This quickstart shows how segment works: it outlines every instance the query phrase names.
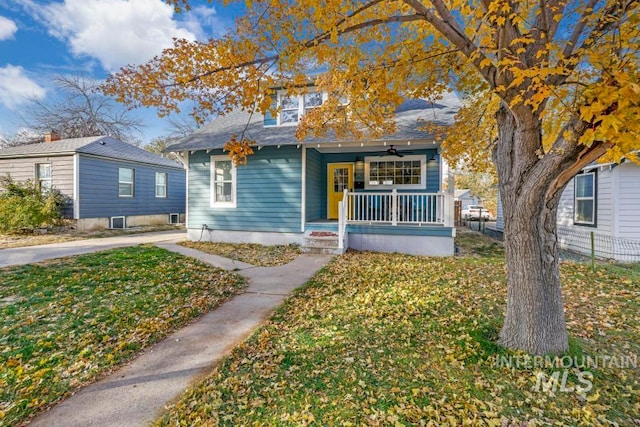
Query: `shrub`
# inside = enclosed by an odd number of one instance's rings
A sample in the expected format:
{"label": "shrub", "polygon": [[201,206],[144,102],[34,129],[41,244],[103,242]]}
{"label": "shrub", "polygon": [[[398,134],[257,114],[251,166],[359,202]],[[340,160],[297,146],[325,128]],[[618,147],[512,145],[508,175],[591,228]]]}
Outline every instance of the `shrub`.
{"label": "shrub", "polygon": [[16,182],[9,176],[0,177],[0,232],[11,233],[32,232],[38,228],[55,225],[61,220],[64,207],[66,203],[65,197],[55,188],[45,192],[41,192],[39,186],[31,180],[24,182]]}

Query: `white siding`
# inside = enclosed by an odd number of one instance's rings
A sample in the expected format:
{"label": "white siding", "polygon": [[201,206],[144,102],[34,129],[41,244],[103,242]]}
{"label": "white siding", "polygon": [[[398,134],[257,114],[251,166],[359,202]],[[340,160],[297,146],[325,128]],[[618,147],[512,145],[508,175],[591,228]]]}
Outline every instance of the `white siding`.
{"label": "white siding", "polygon": [[478,197],[472,196],[472,195],[468,193],[463,196],[458,198],[459,201],[460,199],[461,205],[461,209],[465,210],[464,209],[471,205],[478,205],[479,201]]}
{"label": "white siding", "polygon": [[618,166],[615,170],[618,174],[618,186],[614,201],[617,202],[618,237],[625,239],[640,240],[640,166],[627,162]]}
{"label": "white siding", "polygon": [[557,218],[557,222],[559,226],[573,226],[574,210],[574,179],[571,179],[565,188],[561,196],[558,207]]}
{"label": "white siding", "polygon": [[587,232],[594,231],[601,234],[613,236],[614,232],[613,221],[613,209],[614,211],[612,192],[612,177],[613,171],[607,168],[598,171],[597,176],[596,205],[596,227],[574,225],[574,179],[571,179],[565,188],[559,201],[557,221],[558,225],[573,228],[577,230],[582,230]]}
{"label": "white siding", "polygon": [[36,164],[41,163],[50,163],[52,168],[52,184],[56,189],[60,190],[63,194],[72,198],[74,196],[73,169],[73,155],[68,155],[64,156],[47,156],[27,158],[0,159],[0,175],[9,175],[17,181],[36,180]]}
{"label": "white siding", "polygon": [[[596,227],[574,225],[574,179],[570,181],[562,193],[558,208],[558,239],[560,247],[580,252],[586,255],[590,254],[591,238],[591,232],[594,231],[595,248],[596,256],[600,258],[614,258],[619,261],[632,262],[640,262],[640,242],[640,224],[640,166],[627,162],[611,169],[607,166],[603,166],[597,173],[597,208]],[[498,197],[498,207],[496,228],[501,231],[504,227],[502,205]]]}
{"label": "white siding", "polygon": [[607,166],[603,170],[599,170],[597,174],[597,219],[597,230],[603,234],[614,236],[613,217],[614,205],[612,185],[612,176],[614,171]]}

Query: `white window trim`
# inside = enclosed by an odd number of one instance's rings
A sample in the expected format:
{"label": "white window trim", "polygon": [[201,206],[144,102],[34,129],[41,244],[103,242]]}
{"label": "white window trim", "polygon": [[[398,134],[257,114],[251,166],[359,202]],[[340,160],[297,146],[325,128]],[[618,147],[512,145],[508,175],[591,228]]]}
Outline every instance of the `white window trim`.
{"label": "white window trim", "polygon": [[[48,189],[52,189],[53,181],[53,173],[52,164],[47,162],[43,163],[36,163],[36,179],[38,186],[41,192],[42,190],[42,182],[47,180],[48,184],[49,182]],[[43,179],[40,176],[40,168],[41,164],[42,166],[47,165],[49,168],[49,178]]]}
{"label": "white window trim", "polygon": [[[133,198],[135,195],[135,169],[131,168],[119,167],[118,170],[118,197],[123,198]],[[120,170],[123,169],[127,169],[132,171],[132,180],[131,182],[125,181],[121,181],[120,178]],[[121,183],[131,184],[131,194],[129,195],[122,195],[120,194],[120,190],[119,188]]]}
{"label": "white window trim", "polygon": [[[237,180],[236,167],[231,159],[228,155],[216,155],[210,157],[210,206],[213,208],[237,208]],[[233,202],[215,202],[215,174],[214,170],[216,161],[231,161],[232,197]]]}
{"label": "white window trim", "polygon": [[[426,189],[426,168],[427,164],[426,159],[426,154],[424,155],[405,155],[401,158],[397,156],[383,156],[379,157],[375,156],[365,156],[364,162],[365,164],[365,190],[380,190],[399,189],[403,190],[407,189],[424,190]],[[421,176],[420,174],[421,184],[402,184],[386,185],[382,184],[376,185],[370,185],[370,164],[373,160],[374,162],[387,161],[414,161],[418,159],[421,163]]]}
{"label": "white window trim", "polygon": [[[304,115],[305,111],[304,100],[304,93],[299,95],[298,96],[298,122],[293,122],[281,123],[281,111],[278,111],[276,119],[276,126],[297,126]],[[281,104],[282,98],[288,96],[286,92],[282,91],[277,93],[277,102],[278,108]],[[321,94],[323,103],[328,100],[328,93],[322,92]],[[306,93],[315,92],[319,92],[314,89],[306,92]],[[275,125],[267,125],[264,127],[272,127]],[[314,108],[320,108],[319,107],[311,107]]]}
{"label": "white window trim", "polygon": [[[597,177],[595,172],[589,172],[576,175],[574,181],[574,215],[573,221],[575,225],[580,225],[595,226],[596,222],[596,211],[597,207],[596,202],[596,193]],[[592,182],[592,197],[577,197],[577,183],[578,177],[583,177],[586,176],[591,176]],[[582,221],[578,219],[578,208],[577,210],[578,201],[591,201],[592,205],[592,221]]]}
{"label": "white window trim", "polygon": [[[155,197],[158,198],[167,198],[168,196],[168,173],[164,172],[155,172],[155,188],[154,186],[155,193]],[[158,177],[163,174],[165,180],[163,185],[159,185],[158,181]],[[159,186],[164,188],[164,195],[160,196],[158,194],[158,188]]]}
{"label": "white window trim", "polygon": [[[126,229],[126,217],[124,216],[112,216],[114,217],[110,217],[109,227],[110,229],[114,229],[113,224],[115,219],[122,219],[123,223],[123,225],[122,229]],[[118,229],[120,229],[119,227]]]}

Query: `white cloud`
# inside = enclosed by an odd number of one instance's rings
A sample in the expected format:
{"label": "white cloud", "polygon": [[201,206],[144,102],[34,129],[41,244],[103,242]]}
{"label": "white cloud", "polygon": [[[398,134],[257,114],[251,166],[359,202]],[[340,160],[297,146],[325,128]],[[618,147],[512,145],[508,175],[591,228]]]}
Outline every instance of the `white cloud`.
{"label": "white cloud", "polygon": [[209,5],[205,6],[201,6],[193,7],[189,12],[184,15],[185,19],[182,23],[184,27],[196,35],[199,40],[205,40],[210,38],[213,36],[218,37],[224,34],[228,29],[232,22],[218,15],[217,10],[212,6]]}
{"label": "white cloud", "polygon": [[18,29],[16,24],[11,20],[5,17],[0,16],[0,41],[9,39],[13,38]]}
{"label": "white cloud", "polygon": [[84,55],[97,58],[106,70],[114,71],[125,64],[139,64],[147,61],[172,44],[172,38],[183,38],[195,40],[195,36],[192,32],[178,27],[178,23],[173,19],[173,9],[161,0],[66,0],[61,3],[51,3],[37,11],[39,18],[47,24],[49,32],[54,36],[68,43],[73,54],[77,56]]}
{"label": "white cloud", "polygon": [[45,96],[46,90],[35,82],[27,77],[24,73],[24,69],[19,66],[8,65],[5,67],[0,67],[0,103],[10,109],[14,109],[24,103],[30,97],[37,98],[41,98]]}

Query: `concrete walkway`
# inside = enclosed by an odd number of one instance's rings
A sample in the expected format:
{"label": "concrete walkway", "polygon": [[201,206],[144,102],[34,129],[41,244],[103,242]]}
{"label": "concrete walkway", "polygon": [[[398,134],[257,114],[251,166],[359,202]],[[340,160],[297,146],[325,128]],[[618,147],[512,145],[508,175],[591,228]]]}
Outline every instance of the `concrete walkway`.
{"label": "concrete walkway", "polygon": [[120,247],[135,246],[141,244],[168,241],[186,240],[186,231],[164,231],[162,232],[154,232],[135,234],[131,234],[113,237],[89,239],[35,246],[4,249],[0,250],[0,268],[15,265],[23,265],[43,261],[49,259],[78,255]]}
{"label": "concrete walkway", "polygon": [[151,347],[130,363],[102,380],[80,390],[31,422],[31,426],[61,427],[84,426],[146,426],[159,416],[167,404],[176,400],[190,384],[207,374],[232,348],[250,335],[293,290],[308,281],[314,273],[329,262],[332,256],[326,255],[302,255],[288,265],[277,267],[259,267],[200,252],[171,243],[159,243],[158,246],[199,259],[214,266],[234,270],[248,279],[248,286],[245,292],[233,298],[192,324],[172,334],[161,342]]}

